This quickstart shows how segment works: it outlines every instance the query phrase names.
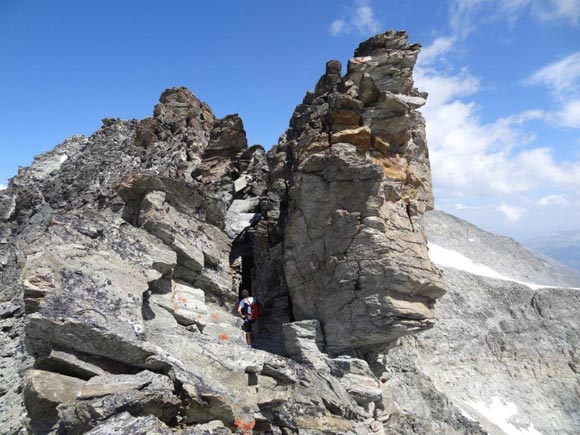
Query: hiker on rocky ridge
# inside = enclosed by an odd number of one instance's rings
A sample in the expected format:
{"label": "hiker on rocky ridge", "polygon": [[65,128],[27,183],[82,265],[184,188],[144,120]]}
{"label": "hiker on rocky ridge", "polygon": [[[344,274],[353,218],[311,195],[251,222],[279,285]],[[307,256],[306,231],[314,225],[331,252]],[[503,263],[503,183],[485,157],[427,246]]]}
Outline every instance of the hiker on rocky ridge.
{"label": "hiker on rocky ridge", "polygon": [[257,302],[255,298],[250,296],[249,291],[244,288],[241,292],[241,299],[238,305],[237,311],[238,313],[244,321],[242,328],[245,332],[247,345],[248,347],[252,347],[252,336],[251,332],[254,321],[256,313],[252,317],[252,310],[256,308]]}

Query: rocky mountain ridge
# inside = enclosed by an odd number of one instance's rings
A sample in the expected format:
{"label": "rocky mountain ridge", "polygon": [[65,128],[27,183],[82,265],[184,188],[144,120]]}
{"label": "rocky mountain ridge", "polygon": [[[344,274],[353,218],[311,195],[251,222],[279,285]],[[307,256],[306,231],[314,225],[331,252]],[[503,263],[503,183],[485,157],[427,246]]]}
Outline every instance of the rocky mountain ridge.
{"label": "rocky mountain ridge", "polygon": [[457,252],[474,261],[515,280],[532,283],[545,287],[580,287],[580,273],[573,269],[548,257],[532,252],[511,238],[500,236],[484,231],[469,223],[458,218],[440,211],[431,211],[425,221],[429,242]]}
{"label": "rocky mountain ridge", "polygon": [[[408,44],[405,32],[387,32],[362,43],[343,78],[339,61],[330,61],[317,85],[298,106],[280,143],[267,154],[261,146],[248,148],[242,121],[236,114],[219,119],[185,87],[164,91],[150,118],[139,120],[104,119],[102,128],[90,137],[74,136],[19,171],[1,195],[2,310],[10,340],[5,352],[12,387],[3,393],[2,419],[11,432],[56,433],[108,432],[117,427],[152,427],[164,433],[225,433],[235,429],[274,433],[349,433],[384,432],[387,419],[379,380],[362,356],[378,353],[402,336],[432,327],[434,300],[445,292],[438,272],[429,261],[420,217],[433,203],[423,119],[416,110],[427,97],[412,88],[412,70],[420,46]],[[262,302],[265,311],[255,333],[258,350],[247,351],[234,312],[240,288],[249,288]]]}
{"label": "rocky mountain ridge", "polygon": [[[423,116],[418,111],[428,96],[413,88],[412,71],[421,46],[409,43],[405,32],[388,31],[361,43],[343,76],[340,61],[328,61],[324,74],[295,110],[288,129],[274,148],[248,147],[242,120],[235,114],[217,120],[210,108],[184,87],[163,91],[150,119],[134,120],[104,119],[102,128],[89,137],[73,136],[20,171],[0,193],[0,314],[1,354],[0,424],[9,434],[113,434],[132,433],[189,434],[268,433],[277,434],[462,434],[495,433],[495,423],[466,411],[470,400],[490,397],[476,396],[460,379],[450,383],[448,370],[439,370],[446,351],[466,345],[472,336],[456,330],[457,324],[481,317],[476,306],[464,313],[463,285],[478,289],[473,277],[454,279],[451,271],[441,272],[429,259],[425,228],[437,237],[435,220],[425,226],[424,214],[434,206]],[[575,401],[567,382],[576,380],[575,330],[568,334],[554,316],[563,308],[550,294],[529,304],[543,322],[532,339],[556,330],[559,345],[549,341],[543,349],[554,356],[554,382],[545,386],[563,389],[562,400]],[[490,347],[494,356],[501,354],[506,334],[528,327],[529,307],[517,312],[511,304],[525,297],[502,300],[501,316],[514,316],[522,322],[504,321],[492,340],[482,325],[476,343]],[[247,349],[235,308],[244,287],[261,300],[264,312],[254,329],[255,349]],[[462,351],[449,367],[461,368],[467,377],[474,373]],[[442,328],[435,328],[434,304],[448,289],[450,297],[438,314]],[[577,418],[572,408],[557,415],[569,427]],[[556,426],[533,420],[530,412],[527,419],[548,432]],[[502,283],[485,303],[503,293]],[[488,363],[486,375],[494,376],[495,365]],[[573,306],[573,293],[561,302]],[[529,372],[520,369],[523,384]]]}
{"label": "rocky mountain ridge", "polygon": [[564,266],[528,251],[512,240],[483,231],[464,221],[439,211],[431,211],[425,215],[425,229],[430,243],[436,243],[450,252],[462,253],[475,262],[502,273],[503,278],[499,279],[467,271],[461,263],[441,265],[442,260],[431,254],[432,261],[442,269],[448,292],[439,302],[437,308],[438,326],[412,340],[413,346],[403,345],[413,356],[422,374],[427,375],[445,396],[472,418],[478,421],[490,434],[574,434],[580,426],[580,324],[576,314],[580,308],[580,292],[577,275]]}

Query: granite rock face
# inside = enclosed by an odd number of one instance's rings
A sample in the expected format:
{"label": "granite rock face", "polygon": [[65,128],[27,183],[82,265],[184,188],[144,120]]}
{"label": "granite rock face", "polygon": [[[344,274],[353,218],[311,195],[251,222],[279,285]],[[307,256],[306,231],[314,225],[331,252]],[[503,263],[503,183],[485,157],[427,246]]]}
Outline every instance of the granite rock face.
{"label": "granite rock face", "polygon": [[[428,258],[421,215],[433,205],[431,181],[423,117],[415,110],[425,103],[426,95],[413,88],[412,71],[420,46],[410,45],[404,32],[388,32],[362,43],[348,64],[347,74],[342,78],[340,61],[330,61],[314,92],[308,92],[302,104],[297,106],[290,122],[290,127],[270,153],[272,191],[278,194],[279,202],[271,205],[273,211],[259,230],[259,243],[268,244],[272,255],[266,262],[282,282],[278,287],[286,288],[292,303],[292,317],[297,320],[318,319],[323,330],[327,353],[337,355],[342,353],[363,354],[394,342],[399,337],[432,327],[434,301],[444,293],[444,285]],[[270,288],[273,279],[262,279],[264,288]],[[273,303],[282,298],[282,289]]]}

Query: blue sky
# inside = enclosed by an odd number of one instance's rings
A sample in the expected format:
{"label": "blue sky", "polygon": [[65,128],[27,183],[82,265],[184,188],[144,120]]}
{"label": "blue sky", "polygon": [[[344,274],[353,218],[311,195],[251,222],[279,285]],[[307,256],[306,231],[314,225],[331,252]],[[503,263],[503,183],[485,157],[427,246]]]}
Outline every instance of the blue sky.
{"label": "blue sky", "polygon": [[97,2],[4,0],[0,2],[0,148],[0,186],[16,173],[18,165],[27,166],[34,155],[48,150],[74,133],[91,134],[105,117],[136,118],[149,117],[160,93],[168,87],[186,85],[220,116],[236,112],[242,116],[250,143],[259,143],[269,148],[285,130],[294,107],[315,84],[329,58],[347,61],[360,41],[389,28],[408,30],[411,41],[422,43],[424,48],[415,74],[417,86],[430,92],[429,104],[422,110],[427,120],[437,207],[467,219],[484,228],[521,239],[580,227],[580,0],[479,0],[413,1],[367,0],[283,2],[252,0],[202,2],[186,1],[101,1]]}

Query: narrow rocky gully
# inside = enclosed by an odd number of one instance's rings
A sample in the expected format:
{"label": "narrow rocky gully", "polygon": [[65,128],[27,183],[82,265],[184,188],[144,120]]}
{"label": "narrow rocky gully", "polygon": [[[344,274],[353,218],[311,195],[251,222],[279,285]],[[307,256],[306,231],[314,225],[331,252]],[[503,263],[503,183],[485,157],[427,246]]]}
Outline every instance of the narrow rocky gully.
{"label": "narrow rocky gully", "polygon": [[[433,305],[445,291],[440,273],[429,261],[422,214],[434,207],[424,119],[416,109],[425,104],[427,96],[413,87],[412,71],[421,46],[409,43],[405,32],[388,31],[361,43],[343,73],[340,61],[327,62],[325,73],[294,111],[288,130],[268,153],[259,145],[249,147],[241,118],[234,114],[217,120],[210,108],[185,87],[163,91],[151,117],[141,120],[104,119],[102,127],[90,137],[73,136],[20,171],[0,195],[1,322],[3,379],[0,408],[2,430],[12,434],[138,434],[320,434],[483,433],[478,424],[468,419],[424,378],[425,403],[434,410],[428,419],[408,411],[393,392],[402,376],[415,370],[405,359],[387,366],[383,355],[401,338],[427,330],[434,325]],[[263,305],[263,314],[255,326],[255,347],[248,350],[236,311],[241,288],[248,289]]]}

